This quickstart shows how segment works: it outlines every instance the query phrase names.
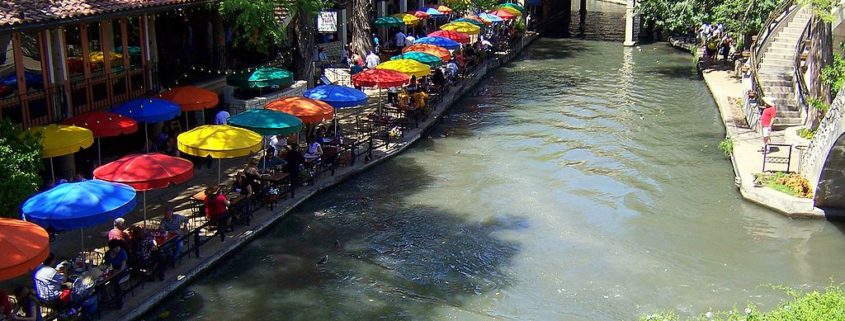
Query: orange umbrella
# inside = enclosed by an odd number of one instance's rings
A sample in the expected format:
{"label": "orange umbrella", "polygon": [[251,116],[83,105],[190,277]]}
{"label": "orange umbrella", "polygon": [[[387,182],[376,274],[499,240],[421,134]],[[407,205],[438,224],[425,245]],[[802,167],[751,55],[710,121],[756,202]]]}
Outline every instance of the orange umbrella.
{"label": "orange umbrella", "polygon": [[410,46],[405,47],[402,51],[403,53],[412,52],[421,52],[429,54],[436,56],[441,59],[445,63],[451,60],[451,53],[447,49],[437,46],[425,44],[415,44]]}
{"label": "orange umbrella", "polygon": [[2,248],[4,253],[0,257],[0,281],[11,279],[29,272],[43,262],[49,254],[49,237],[47,231],[35,224],[17,219],[0,218],[0,248]]}
{"label": "orange umbrella", "polygon": [[505,20],[510,20],[514,19],[518,16],[506,10],[500,9],[494,11],[490,12],[490,13],[499,17]]}
{"label": "orange umbrella", "polygon": [[294,115],[303,121],[303,123],[318,123],[332,118],[334,114],[334,108],[330,105],[321,101],[303,97],[283,97],[285,98],[278,99],[267,104],[266,109],[278,111]]}
{"label": "orange umbrella", "polygon": [[185,86],[181,87],[175,87],[158,95],[160,98],[172,101],[180,106],[182,111],[198,111],[218,105],[219,101],[217,94],[208,90],[192,86]]}

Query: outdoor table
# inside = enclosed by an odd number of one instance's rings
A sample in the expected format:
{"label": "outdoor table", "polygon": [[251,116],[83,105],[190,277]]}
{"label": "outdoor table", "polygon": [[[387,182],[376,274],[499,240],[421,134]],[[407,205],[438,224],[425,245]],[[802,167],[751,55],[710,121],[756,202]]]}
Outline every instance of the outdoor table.
{"label": "outdoor table", "polygon": [[[204,190],[202,190],[195,194],[190,198],[194,201],[197,214],[205,216],[205,213],[201,211],[204,207],[204,204],[207,197]],[[230,203],[229,207],[233,208],[246,198],[246,196],[234,191],[231,191],[225,194]]]}
{"label": "outdoor table", "polygon": [[157,247],[161,248],[167,243],[178,237],[178,233],[171,231],[162,232],[157,230],[152,230],[154,231],[150,231],[154,238],[154,241]]}

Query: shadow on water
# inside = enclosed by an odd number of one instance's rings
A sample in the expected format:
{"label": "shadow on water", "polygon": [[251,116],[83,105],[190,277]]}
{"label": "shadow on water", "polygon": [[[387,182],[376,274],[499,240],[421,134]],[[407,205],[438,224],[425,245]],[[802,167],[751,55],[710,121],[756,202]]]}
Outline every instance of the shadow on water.
{"label": "shadow on water", "polygon": [[666,65],[654,66],[643,72],[647,72],[656,73],[662,76],[668,77],[674,79],[702,80],[702,78],[695,68],[695,67],[692,63],[689,65]]}
{"label": "shadow on water", "polygon": [[[521,60],[557,60],[577,57],[579,55],[587,54],[591,51],[585,46],[576,42],[572,42],[561,39],[550,39],[546,38],[544,42],[536,42],[529,47],[529,50],[524,51],[519,58]],[[514,64],[506,64],[500,68],[507,68]]]}
{"label": "shadow on water", "polygon": [[[259,238],[197,280],[180,294],[170,298],[165,306],[149,314],[145,320],[203,319],[202,315],[215,315],[215,320],[238,319],[338,320],[415,319],[437,319],[433,312],[442,307],[462,308],[473,297],[511,285],[513,279],[504,272],[520,248],[518,243],[500,238],[496,233],[527,228],[527,219],[516,216],[501,216],[485,221],[468,221],[465,215],[414,203],[404,198],[437,181],[411,159],[400,156],[379,166],[370,174],[357,177],[310,201]],[[327,256],[325,264],[315,264]]]}

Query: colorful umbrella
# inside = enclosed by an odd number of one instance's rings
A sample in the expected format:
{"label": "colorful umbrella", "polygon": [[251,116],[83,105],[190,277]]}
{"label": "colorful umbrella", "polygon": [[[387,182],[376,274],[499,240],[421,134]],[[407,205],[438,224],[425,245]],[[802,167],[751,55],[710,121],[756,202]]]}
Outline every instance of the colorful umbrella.
{"label": "colorful umbrella", "polygon": [[121,217],[133,210],[137,204],[135,199],[136,191],[128,185],[113,183],[100,180],[90,180],[78,182],[65,183],[41,193],[35,195],[24,202],[21,208],[22,216],[25,220],[33,222],[45,228],[60,231],[88,227],[108,222],[115,218]]}
{"label": "colorful umbrella", "polygon": [[147,124],[170,120],[178,116],[180,112],[180,107],[172,101],[156,98],[136,98],[111,109],[112,112],[129,117],[139,122],[143,122],[145,131],[145,151],[149,151],[149,140]]}
{"label": "colorful umbrella", "polygon": [[527,9],[522,6],[518,4],[508,2],[510,3],[505,3],[499,6],[501,7],[498,8],[511,8],[515,10],[516,10],[522,14],[523,14],[527,13]]}
{"label": "colorful umbrella", "polygon": [[469,17],[464,17],[466,18],[461,18],[453,20],[453,22],[465,22],[470,23],[479,27],[483,27],[486,25],[491,24],[491,22],[482,19],[477,17],[473,18]]}
{"label": "colorful umbrella", "polygon": [[514,19],[518,16],[517,15],[507,10],[502,9],[496,10],[495,10],[489,13],[491,14],[499,17],[504,20],[510,20]]}
{"label": "colorful umbrella", "polygon": [[234,126],[239,127],[253,131],[263,136],[277,135],[278,134],[285,135],[294,133],[298,133],[301,129],[303,123],[300,119],[293,115],[277,111],[266,109],[252,109],[229,118],[228,123]]}
{"label": "colorful umbrella", "polygon": [[143,205],[144,225],[146,225],[147,216],[146,191],[154,189],[160,189],[188,181],[193,176],[193,163],[185,159],[157,153],[127,155],[117,160],[96,168],[93,173],[94,177],[101,180],[126,184],[143,193]]}
{"label": "colorful umbrella", "polygon": [[410,46],[405,47],[402,51],[403,53],[416,52],[421,52],[433,55],[439,58],[444,62],[450,61],[451,57],[451,53],[446,49],[441,47],[425,44],[415,44]]}
{"label": "colorful umbrella", "polygon": [[405,25],[404,21],[395,17],[390,16],[387,16],[383,17],[379,17],[375,20],[374,25],[377,27],[387,28],[394,27],[399,27]]}
{"label": "colorful umbrella", "polygon": [[461,47],[460,43],[445,37],[427,36],[429,37],[424,37],[417,39],[414,43],[426,44],[433,45],[445,48],[451,50],[455,50]]}
{"label": "colorful umbrella", "polygon": [[410,79],[409,76],[403,73],[392,70],[376,69],[368,69],[356,74],[352,76],[352,81],[355,86],[384,88],[404,86]]}
{"label": "colorful umbrella", "polygon": [[16,219],[0,218],[0,248],[4,249],[4,253],[0,258],[0,281],[11,279],[21,275],[26,274],[39,265],[48,257],[50,251],[49,246],[49,236],[46,230],[36,224]]}
{"label": "colorful umbrella", "polygon": [[405,13],[398,13],[391,16],[394,17],[403,21],[404,25],[414,25],[420,22],[419,18],[413,15]]}
{"label": "colorful umbrella", "polygon": [[136,121],[128,117],[118,114],[107,112],[88,112],[67,119],[61,122],[65,125],[72,125],[87,128],[92,131],[93,134],[97,139],[98,160],[101,160],[100,137],[112,137],[121,135],[134,133],[139,129]]}
{"label": "colorful umbrella", "polygon": [[[470,37],[466,34],[460,32],[448,30],[438,30],[428,34],[429,37],[437,37],[446,38],[458,43],[465,44],[470,43]],[[472,21],[474,20],[469,20]]]}
{"label": "colorful umbrella", "polygon": [[415,16],[421,19],[426,19],[430,17],[430,15],[424,11],[416,10],[410,10],[412,11],[408,11],[407,13]]}
{"label": "colorful umbrella", "polygon": [[442,60],[438,57],[427,53],[419,52],[410,52],[406,53],[391,57],[391,60],[406,59],[411,59],[427,65],[433,68],[442,65]]}
{"label": "colorful umbrella", "polygon": [[507,6],[500,6],[498,10],[501,11],[506,11],[512,14],[516,17],[522,16],[523,13],[519,10],[513,7]]}
{"label": "colorful umbrella", "polygon": [[50,159],[51,175],[55,182],[55,178],[53,162],[53,157],[61,156],[75,153],[82,149],[90,147],[94,143],[92,130],[76,126],[58,125],[53,124],[42,127],[32,127],[28,129],[29,133],[36,135],[41,134],[42,157]]}
{"label": "colorful umbrella", "polygon": [[431,69],[429,66],[412,59],[399,59],[395,60],[391,60],[380,64],[375,69],[382,69],[393,70],[401,72],[411,76],[421,77],[429,75],[431,73]]}
{"label": "colorful umbrella", "polygon": [[471,23],[465,22],[453,22],[442,25],[440,28],[442,30],[450,30],[459,32],[471,35],[475,35],[480,33],[480,27],[477,26]]}
{"label": "colorful umbrella", "polygon": [[193,86],[182,86],[173,88],[158,95],[160,98],[168,100],[180,105],[182,111],[198,111],[209,108],[215,107],[219,102],[218,95],[214,92]]}
{"label": "colorful umbrella", "polygon": [[438,17],[446,15],[442,12],[441,12],[434,8],[428,7],[426,8],[421,8],[419,9],[431,16],[432,16]]}
{"label": "colorful umbrella", "polygon": [[227,76],[227,84],[233,86],[243,88],[263,88],[276,87],[278,88],[288,86],[293,83],[293,73],[284,69],[273,67],[260,67],[250,71],[246,71]]}
{"label": "colorful umbrella", "polygon": [[482,13],[478,15],[479,17],[480,18],[484,20],[489,21],[492,23],[500,23],[504,21],[505,20],[500,17],[492,14],[486,13]]}
{"label": "colorful umbrella", "polygon": [[321,101],[303,97],[285,97],[273,101],[267,104],[266,109],[278,111],[290,114],[297,117],[307,124],[318,123],[332,118],[334,114],[334,108],[330,105]]}
{"label": "colorful umbrella", "polygon": [[[190,130],[181,134],[177,138],[177,146],[180,151],[190,155],[201,157],[205,157],[209,156],[216,159],[241,157],[257,152],[261,149],[261,143],[262,137],[257,133],[246,129],[225,125],[203,125]],[[221,161],[218,161],[218,183],[220,182],[222,169]]]}
{"label": "colorful umbrella", "polygon": [[357,89],[349,87],[336,85],[321,85],[304,92],[305,97],[322,101],[330,105],[335,108],[355,107],[367,104],[368,96],[363,92]]}
{"label": "colorful umbrella", "polygon": [[429,6],[438,10],[438,11],[443,13],[446,14],[451,13],[453,10],[450,8],[446,6],[442,5],[431,5]]}

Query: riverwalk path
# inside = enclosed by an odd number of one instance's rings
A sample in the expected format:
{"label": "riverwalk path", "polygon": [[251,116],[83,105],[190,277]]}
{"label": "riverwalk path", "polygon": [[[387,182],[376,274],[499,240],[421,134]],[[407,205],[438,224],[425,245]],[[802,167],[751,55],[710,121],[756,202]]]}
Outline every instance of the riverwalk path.
{"label": "riverwalk path", "polygon": [[[750,128],[746,122],[742,108],[741,98],[743,94],[742,80],[734,75],[733,71],[725,68],[720,68],[718,64],[706,65],[702,63],[699,67],[704,79],[719,109],[720,115],[726,130],[726,135],[733,143],[733,150],[730,157],[735,173],[735,182],[743,198],[747,200],[791,217],[825,218],[821,209],[815,208],[812,199],[799,198],[768,188],[755,185],[754,174],[762,172],[764,159],[761,151],[763,143],[760,131]],[[785,144],[783,131],[776,131],[772,137],[771,143],[778,144]],[[790,168],[799,168],[800,154],[792,154]],[[786,157],[787,150],[779,150],[768,154],[775,157]]]}
{"label": "riverwalk path", "polygon": [[[533,33],[528,33],[522,41],[516,43],[513,49],[506,52],[499,52],[469,72],[464,79],[453,85],[451,89],[436,105],[433,113],[416,128],[406,130],[401,138],[386,147],[381,147],[373,151],[372,160],[365,161],[363,155],[352,165],[340,168],[332,175],[325,174],[312,185],[297,188],[295,197],[281,201],[271,210],[266,206],[254,212],[249,226],[237,226],[234,232],[228,233],[224,242],[214,237],[201,247],[198,257],[193,254],[183,256],[175,267],[167,269],[164,280],[146,281],[125,296],[123,308],[119,310],[100,307],[100,320],[133,320],[138,319],[162,302],[175,294],[188,283],[243,246],[284,217],[295,208],[315,195],[400,153],[425,136],[428,130],[434,126],[446,110],[465,95],[491,71],[515,58],[522,50],[539,37]],[[147,194],[149,217],[159,216],[168,207],[174,207],[177,213],[189,215],[192,201],[191,196],[217,181],[217,168],[195,170],[194,176],[189,182],[160,191],[152,191]],[[80,249],[80,233],[64,233],[51,246],[51,250],[60,258],[75,257]],[[110,224],[87,229],[82,237],[90,245],[99,245],[105,242],[104,232],[110,230]],[[243,167],[244,159],[223,160],[224,177],[228,177]],[[128,222],[142,221],[141,216],[137,211],[126,218]]]}

